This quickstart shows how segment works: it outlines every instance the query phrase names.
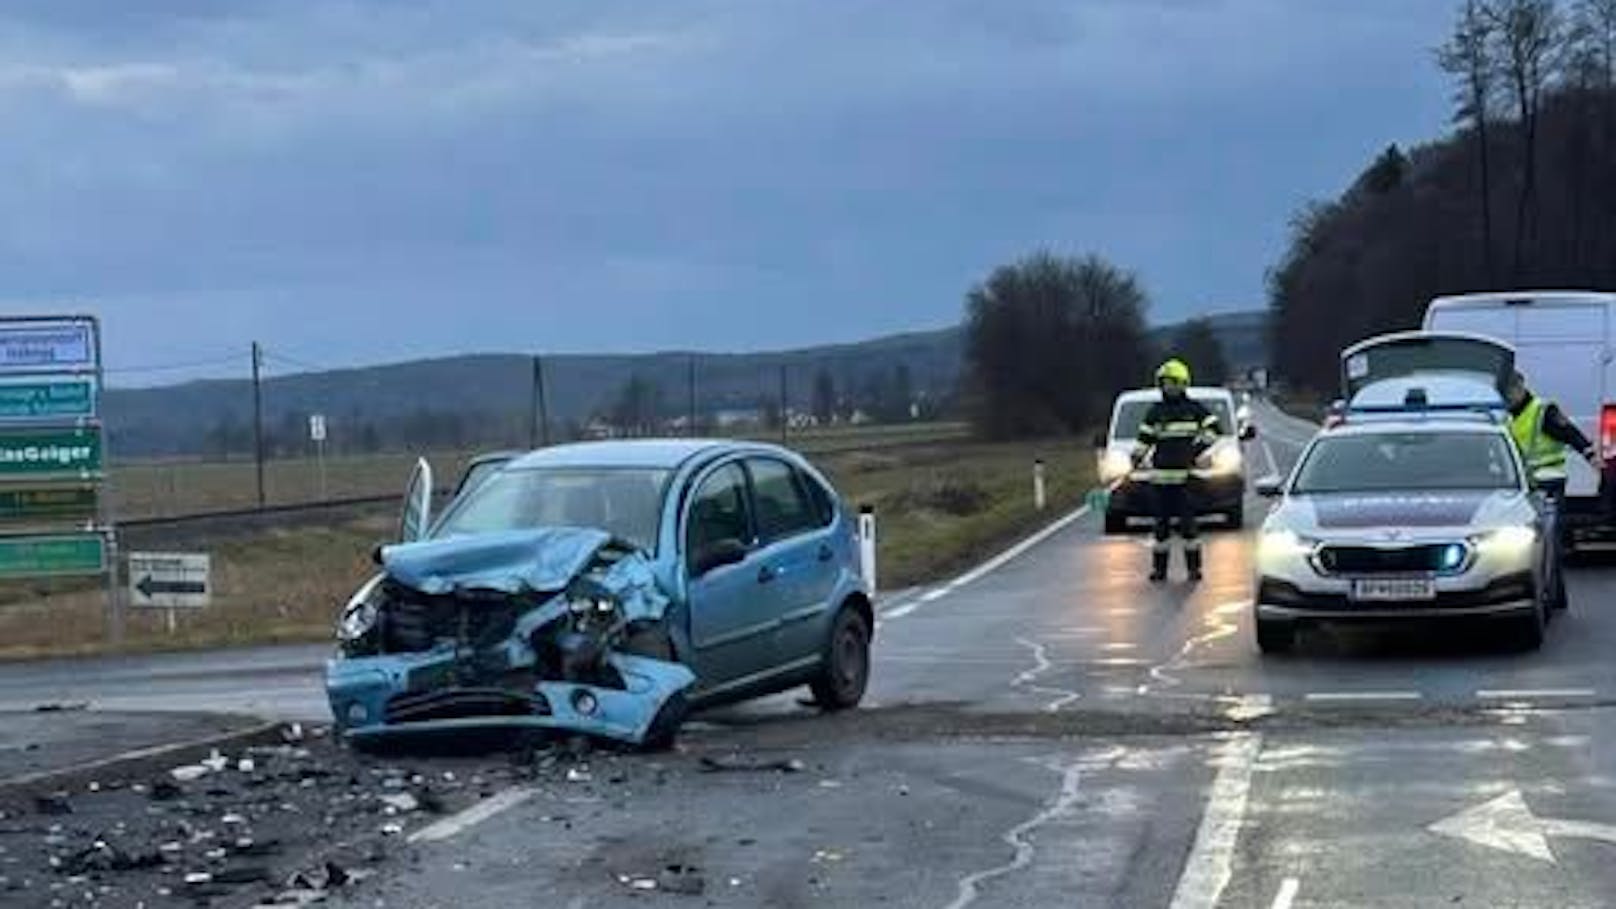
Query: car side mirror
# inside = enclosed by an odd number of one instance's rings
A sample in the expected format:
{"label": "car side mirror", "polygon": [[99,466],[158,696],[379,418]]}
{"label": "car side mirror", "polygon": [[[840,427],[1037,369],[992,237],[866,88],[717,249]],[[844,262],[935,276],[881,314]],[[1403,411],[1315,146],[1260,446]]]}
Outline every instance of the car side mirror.
{"label": "car side mirror", "polygon": [[724,538],[709,543],[695,554],[691,567],[692,575],[696,577],[702,576],[720,567],[740,563],[746,558],[748,551],[744,543],[734,538]]}
{"label": "car side mirror", "polygon": [[1252,423],[1246,423],[1240,428],[1239,437],[1241,441],[1253,441],[1258,435],[1257,427]]}
{"label": "car side mirror", "polygon": [[1259,478],[1254,485],[1257,495],[1264,498],[1277,498],[1282,494],[1284,482],[1282,478],[1273,475]]}

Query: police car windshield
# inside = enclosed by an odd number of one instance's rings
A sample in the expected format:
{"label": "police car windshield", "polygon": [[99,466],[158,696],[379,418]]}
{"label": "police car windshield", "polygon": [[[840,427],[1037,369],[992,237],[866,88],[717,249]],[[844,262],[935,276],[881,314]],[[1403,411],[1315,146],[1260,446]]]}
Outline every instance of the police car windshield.
{"label": "police car windshield", "polygon": [[[1138,428],[1150,407],[1160,399],[1154,397],[1124,401],[1119,405],[1110,438],[1120,440],[1137,438]],[[1228,400],[1222,397],[1214,398],[1194,397],[1198,401],[1208,407],[1218,419],[1221,433],[1226,436],[1234,434],[1235,428]]]}
{"label": "police car windshield", "polygon": [[1474,432],[1393,432],[1326,437],[1318,440],[1299,469],[1293,492],[1303,494],[1410,490],[1513,489],[1519,487],[1519,477],[1508,441],[1499,434]]}

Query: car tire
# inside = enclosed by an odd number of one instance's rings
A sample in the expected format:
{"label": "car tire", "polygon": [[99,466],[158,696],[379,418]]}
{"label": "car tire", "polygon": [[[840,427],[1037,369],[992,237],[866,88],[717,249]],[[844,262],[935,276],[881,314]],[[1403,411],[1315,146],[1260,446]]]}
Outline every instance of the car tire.
{"label": "car tire", "polygon": [[1259,650],[1265,654],[1279,654],[1291,652],[1295,648],[1297,631],[1294,622],[1282,620],[1266,620],[1258,618],[1256,622],[1256,637]]}
{"label": "car tire", "polygon": [[1104,517],[1104,534],[1109,535],[1124,535],[1128,529],[1128,515],[1107,510]]}
{"label": "car tire", "polygon": [[640,751],[649,753],[664,752],[672,750],[676,742],[679,731],[689,714],[689,701],[682,691],[668,698],[653,718],[644,737],[638,747]]}
{"label": "car tire", "polygon": [[1546,633],[1547,611],[1540,603],[1530,615],[1514,620],[1511,629],[1511,642],[1514,648],[1521,652],[1531,652],[1539,650],[1545,641]]}
{"label": "car tire", "polygon": [[1567,591],[1563,566],[1557,565],[1551,567],[1550,575],[1552,579],[1550,583],[1547,605],[1550,610],[1557,612],[1566,611],[1569,607],[1569,597]]}
{"label": "car tire", "polygon": [[1228,510],[1225,514],[1228,523],[1226,528],[1233,531],[1243,530],[1245,524],[1245,512],[1244,505],[1242,504]]}
{"label": "car tire", "polygon": [[866,620],[856,608],[844,607],[833,622],[823,658],[820,674],[809,684],[816,704],[824,711],[838,711],[855,708],[865,695],[870,673],[870,629]]}

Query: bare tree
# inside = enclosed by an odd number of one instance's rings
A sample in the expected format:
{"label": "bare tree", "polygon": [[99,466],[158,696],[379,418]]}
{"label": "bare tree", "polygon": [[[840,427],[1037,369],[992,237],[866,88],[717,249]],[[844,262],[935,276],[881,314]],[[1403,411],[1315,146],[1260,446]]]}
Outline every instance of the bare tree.
{"label": "bare tree", "polygon": [[1616,0],[1578,0],[1575,10],[1576,27],[1586,52],[1590,52],[1590,58],[1596,63],[1601,87],[1610,88],[1616,85]]}
{"label": "bare tree", "polygon": [[1466,0],[1450,39],[1436,51],[1439,65],[1460,83],[1455,95],[1455,123],[1472,125],[1479,165],[1479,201],[1481,216],[1483,261],[1490,282],[1495,281],[1489,129],[1492,105],[1497,87],[1497,68],[1491,51],[1496,30],[1492,17],[1484,14],[1479,0]]}
{"label": "bare tree", "polygon": [[1522,278],[1526,240],[1535,230],[1535,220],[1532,205],[1536,184],[1538,120],[1543,92],[1553,73],[1557,54],[1562,48],[1563,20],[1555,0],[1490,0],[1481,9],[1496,29],[1501,65],[1516,107],[1521,130],[1523,150],[1512,259],[1512,276],[1518,283]]}

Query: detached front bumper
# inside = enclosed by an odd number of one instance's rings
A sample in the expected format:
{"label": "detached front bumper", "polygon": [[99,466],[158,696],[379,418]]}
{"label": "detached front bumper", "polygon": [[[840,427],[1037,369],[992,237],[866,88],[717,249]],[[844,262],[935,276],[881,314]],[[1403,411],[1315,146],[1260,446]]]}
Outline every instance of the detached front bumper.
{"label": "detached front bumper", "polygon": [[[1193,475],[1188,487],[1192,507],[1198,515],[1214,514],[1236,510],[1242,506],[1246,492],[1246,479],[1240,473],[1210,474],[1198,473]],[[1131,477],[1117,485],[1110,493],[1108,509],[1112,514],[1134,516],[1148,516],[1154,513],[1154,489],[1148,481]]]}
{"label": "detached front bumper", "polygon": [[1529,572],[1497,578],[1479,587],[1462,587],[1457,580],[1439,588],[1434,599],[1410,602],[1361,602],[1352,599],[1345,581],[1328,590],[1305,590],[1295,584],[1275,578],[1264,578],[1259,581],[1255,609],[1257,618],[1271,620],[1306,620],[1379,622],[1384,621],[1459,618],[1505,618],[1529,615],[1537,608],[1537,593],[1533,577]]}
{"label": "detached front bumper", "polygon": [[356,744],[469,732],[530,729],[565,731],[640,745],[646,739],[663,708],[695,683],[695,674],[681,664],[614,652],[605,659],[624,681],[623,689],[568,681],[526,679],[499,685],[454,683],[457,661],[452,651],[431,651],[423,653],[333,659],[327,664],[326,687],[333,714],[347,739]]}

